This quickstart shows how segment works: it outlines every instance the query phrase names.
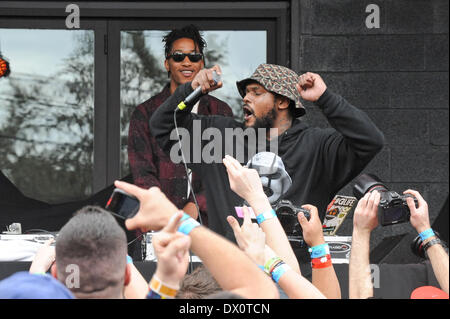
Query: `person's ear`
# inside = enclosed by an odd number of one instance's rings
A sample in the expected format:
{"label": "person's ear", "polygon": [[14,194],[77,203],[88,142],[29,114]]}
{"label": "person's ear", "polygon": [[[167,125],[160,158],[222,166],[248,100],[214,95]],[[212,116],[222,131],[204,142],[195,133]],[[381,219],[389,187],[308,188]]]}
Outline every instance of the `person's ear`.
{"label": "person's ear", "polygon": [[56,263],[53,263],[52,267],[51,265],[51,273],[52,277],[56,278],[54,279],[58,279],[57,276],[57,270]]}
{"label": "person's ear", "polygon": [[289,108],[290,101],[287,97],[281,96],[276,96],[275,98],[276,102],[277,109],[284,110]]}
{"label": "person's ear", "polygon": [[164,62],[164,65],[167,72],[169,72],[170,71],[168,59],[167,58]]}

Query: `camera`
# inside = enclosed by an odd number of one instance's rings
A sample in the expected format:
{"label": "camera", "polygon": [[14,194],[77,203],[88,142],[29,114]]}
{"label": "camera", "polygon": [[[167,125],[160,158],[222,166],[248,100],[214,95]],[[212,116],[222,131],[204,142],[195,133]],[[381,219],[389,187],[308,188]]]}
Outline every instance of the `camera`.
{"label": "camera", "polygon": [[310,218],[310,211],[306,209],[293,205],[291,201],[284,199],[279,201],[272,206],[288,238],[292,242],[297,242],[302,247],[304,247],[304,242],[302,234],[302,230],[299,222],[297,216],[299,212],[303,212],[308,221]]}
{"label": "camera", "polygon": [[380,193],[380,201],[378,209],[378,217],[380,225],[385,226],[392,225],[409,221],[410,217],[410,211],[406,199],[409,197],[413,198],[417,208],[418,202],[416,198],[409,194],[401,195],[394,191],[389,190],[381,181],[378,177],[372,174],[362,174],[356,178],[353,190],[354,195],[358,200],[364,196],[368,192],[376,190]]}
{"label": "camera", "polygon": [[125,220],[133,217],[139,211],[140,204],[137,198],[131,195],[120,189],[116,188],[113,192],[106,205],[105,208],[118,218]]}

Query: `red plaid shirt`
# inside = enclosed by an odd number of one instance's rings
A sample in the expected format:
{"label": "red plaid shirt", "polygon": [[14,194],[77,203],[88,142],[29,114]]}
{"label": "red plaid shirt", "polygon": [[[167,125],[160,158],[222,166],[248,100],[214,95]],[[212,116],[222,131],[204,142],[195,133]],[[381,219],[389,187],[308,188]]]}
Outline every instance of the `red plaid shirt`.
{"label": "red plaid shirt", "polygon": [[[172,202],[181,210],[188,202],[193,202],[192,195],[187,199],[187,194],[188,184],[185,169],[183,164],[174,164],[158,145],[155,139],[151,134],[149,128],[149,121],[153,113],[170,95],[169,85],[166,85],[164,89],[158,94],[141,104],[137,106],[132,115],[130,122],[128,140],[128,155],[131,171],[135,185],[147,189],[153,186],[159,187]],[[225,103],[209,95],[205,95],[200,99],[198,110],[198,115],[214,115],[233,116],[231,108]],[[206,213],[206,199],[199,178],[193,173],[192,183],[199,207],[202,212]]]}

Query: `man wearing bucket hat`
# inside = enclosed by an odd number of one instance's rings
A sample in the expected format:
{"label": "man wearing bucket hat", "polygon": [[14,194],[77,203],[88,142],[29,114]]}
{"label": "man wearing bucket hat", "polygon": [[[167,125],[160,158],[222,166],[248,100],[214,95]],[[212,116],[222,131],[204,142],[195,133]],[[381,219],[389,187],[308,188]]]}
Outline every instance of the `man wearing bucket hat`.
{"label": "man wearing bucket hat", "polygon": [[[178,144],[178,140],[169,137],[175,127],[174,116],[177,126],[189,130],[190,147],[199,142],[194,136],[194,128],[201,127],[201,133],[210,128],[218,129],[225,137],[227,129],[234,128],[244,129],[244,133],[251,128],[266,128],[267,139],[278,142],[278,153],[293,183],[281,198],[290,200],[295,205],[311,204],[318,208],[322,221],[327,205],[338,191],[360,173],[363,169],[383,147],[385,137],[365,113],[348,103],[345,99],[329,90],[320,76],[309,72],[300,76],[286,67],[270,64],[261,64],[251,76],[237,83],[238,90],[243,99],[244,123],[239,122],[233,119],[219,116],[202,116],[191,114],[190,110],[195,100],[187,104],[185,109],[174,111],[181,102],[199,86],[205,94],[221,87],[223,82],[216,82],[217,78],[213,71],[220,75],[221,71],[219,66],[200,71],[192,82],[180,86],[174,93],[156,112],[150,121],[151,131],[164,151],[169,153],[172,147]],[[233,233],[226,220],[226,216],[232,214],[236,216],[235,207],[242,205],[242,201],[230,188],[226,171],[222,162],[204,163],[188,163],[189,167],[198,172],[205,186],[209,218],[209,228],[234,241]],[[298,119],[306,113],[300,99],[313,102],[322,111],[332,128],[323,129],[311,127]],[[240,164],[247,164],[252,154],[243,160]],[[225,149],[227,140],[223,139],[220,148]]]}

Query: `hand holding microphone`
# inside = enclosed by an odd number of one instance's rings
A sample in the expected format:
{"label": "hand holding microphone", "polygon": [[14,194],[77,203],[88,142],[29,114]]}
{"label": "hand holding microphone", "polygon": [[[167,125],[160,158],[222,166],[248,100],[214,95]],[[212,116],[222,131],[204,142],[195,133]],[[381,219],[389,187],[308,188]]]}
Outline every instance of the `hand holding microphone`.
{"label": "hand holding microphone", "polygon": [[194,92],[200,91],[201,93],[205,94],[210,92],[221,87],[222,87],[221,76],[221,71],[220,66],[216,65],[210,69],[202,69],[195,77],[191,84],[192,88],[195,90]]}
{"label": "hand holding microphone", "polygon": [[206,94],[212,91],[222,87],[221,75],[221,71],[220,66],[216,65],[210,69],[202,69],[195,77],[191,84],[194,91],[190,94],[178,105],[178,109],[183,110],[187,105],[191,104],[203,94]]}

